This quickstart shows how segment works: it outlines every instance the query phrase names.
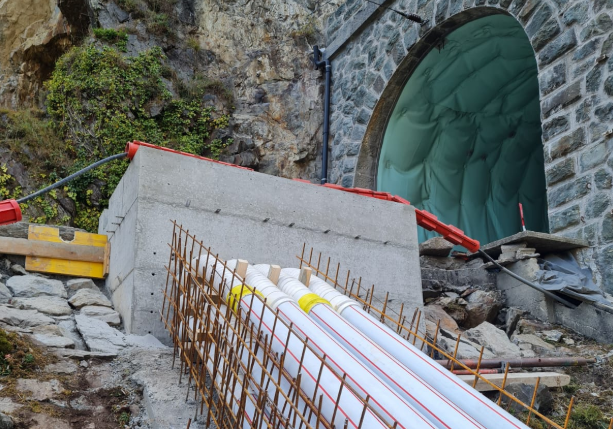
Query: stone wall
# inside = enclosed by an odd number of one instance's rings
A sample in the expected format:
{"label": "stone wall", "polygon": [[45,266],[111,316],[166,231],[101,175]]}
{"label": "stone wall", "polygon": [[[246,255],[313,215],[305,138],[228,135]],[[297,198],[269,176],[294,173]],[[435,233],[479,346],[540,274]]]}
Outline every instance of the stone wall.
{"label": "stone wall", "polygon": [[613,292],[613,218],[612,201],[613,143],[609,129],[613,129],[613,29],[613,2],[602,0],[397,0],[383,3],[404,12],[417,13],[430,21],[422,27],[389,10],[379,9],[361,0],[349,0],[328,18],[328,56],[332,59],[334,80],[332,110],[330,182],[347,186],[376,188],[377,161],[387,120],[403,87],[420,60],[448,34],[473,19],[497,13],[512,15],[522,24],[534,48],[539,70],[541,110],[551,232],[587,240],[593,248],[580,254],[583,263],[590,266],[605,289]]}

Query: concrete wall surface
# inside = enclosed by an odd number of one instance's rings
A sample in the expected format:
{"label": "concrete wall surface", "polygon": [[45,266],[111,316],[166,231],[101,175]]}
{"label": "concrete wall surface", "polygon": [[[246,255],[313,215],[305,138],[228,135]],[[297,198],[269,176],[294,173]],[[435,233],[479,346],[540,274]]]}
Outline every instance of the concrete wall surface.
{"label": "concrete wall surface", "polygon": [[351,270],[351,277],[363,276],[362,285],[376,285],[375,297],[390,292],[389,308],[399,308],[401,301],[409,312],[423,305],[414,208],[408,206],[369,198],[200,160],[145,147],[141,147],[110,201],[109,207],[101,218],[99,233],[108,234],[112,246],[110,272],[107,281],[115,306],[121,314],[127,331],[138,334],[150,333],[163,340],[167,335],[159,317],[166,280],[165,266],[168,262],[173,227],[170,220],[176,220],[225,259],[241,258],[253,263],[270,263],[288,267],[298,267],[297,257],[304,243],[341,264],[341,273]]}
{"label": "concrete wall surface", "polygon": [[[502,272],[498,276],[497,287],[504,292],[506,305],[510,307],[516,307],[528,312],[533,316],[540,320],[554,324],[560,324],[586,336],[605,343],[613,343],[613,309],[609,311],[595,307],[586,302],[582,303],[575,309],[567,308],[559,303]],[[516,262],[506,267],[512,272],[532,282],[537,282],[536,275],[539,268],[536,258]]]}

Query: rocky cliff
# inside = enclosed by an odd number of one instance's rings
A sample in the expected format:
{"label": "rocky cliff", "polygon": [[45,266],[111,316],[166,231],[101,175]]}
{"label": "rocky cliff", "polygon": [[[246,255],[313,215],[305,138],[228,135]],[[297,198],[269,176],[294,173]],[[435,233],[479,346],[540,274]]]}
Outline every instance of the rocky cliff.
{"label": "rocky cliff", "polygon": [[[321,28],[326,17],[342,0],[325,1],[299,0],[1,0],[0,5],[0,105],[4,107],[1,127],[5,138],[0,140],[0,163],[7,169],[3,183],[0,174],[0,192],[4,197],[25,194],[45,182],[73,171],[83,147],[92,153],[102,155],[91,148],[103,143],[91,117],[72,115],[65,121],[79,124],[79,132],[88,132],[93,138],[83,139],[75,138],[77,133],[57,132],[64,124],[64,118],[44,113],[49,110],[49,81],[61,57],[75,46],[96,46],[103,51],[105,42],[127,59],[157,47],[162,51],[162,81],[170,96],[153,97],[146,107],[147,116],[154,118],[176,99],[194,99],[229,117],[229,122],[214,127],[209,140],[217,142],[212,152],[210,144],[202,153],[270,174],[317,180],[320,168],[323,80],[320,72],[313,69],[310,57],[313,44],[322,43]],[[113,185],[99,178],[79,188],[88,195],[76,195],[76,204],[49,201],[45,204],[56,209],[45,216],[43,207],[30,206],[26,211],[33,218],[48,222],[73,223],[80,205],[101,208]],[[56,130],[53,143],[44,145],[66,155],[60,161],[44,159],[40,141],[30,141],[40,127]],[[40,122],[24,131],[21,119],[23,109],[29,109],[27,116]],[[79,100],[88,105],[87,94],[79,94]],[[134,138],[156,140],[145,133]]]}

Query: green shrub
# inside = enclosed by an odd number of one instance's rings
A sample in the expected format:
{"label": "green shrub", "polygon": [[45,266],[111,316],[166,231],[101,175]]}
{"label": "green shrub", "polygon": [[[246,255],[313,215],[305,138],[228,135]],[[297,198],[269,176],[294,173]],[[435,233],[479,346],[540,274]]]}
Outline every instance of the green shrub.
{"label": "green shrub", "polygon": [[[72,49],[59,60],[51,79],[45,84],[48,90],[47,111],[54,121],[56,131],[73,149],[76,159],[69,169],[70,174],[87,166],[94,161],[123,151],[127,141],[140,140],[199,155],[218,155],[224,144],[219,141],[209,141],[212,130],[228,127],[229,115],[216,115],[213,108],[205,106],[202,97],[185,97],[173,99],[162,78],[164,69],[164,54],[158,46],[133,57],[126,57],[111,46],[99,47],[90,44]],[[72,182],[67,189],[69,195],[76,201],[77,213],[75,225],[91,231],[96,230],[100,209],[104,207],[127,167],[127,161],[111,163],[91,172]],[[94,204],[87,189],[96,180],[104,183],[100,204]]]}
{"label": "green shrub", "polygon": [[109,28],[95,28],[93,31],[94,35],[97,39],[116,46],[123,52],[127,51],[128,34],[123,30],[117,30]]}

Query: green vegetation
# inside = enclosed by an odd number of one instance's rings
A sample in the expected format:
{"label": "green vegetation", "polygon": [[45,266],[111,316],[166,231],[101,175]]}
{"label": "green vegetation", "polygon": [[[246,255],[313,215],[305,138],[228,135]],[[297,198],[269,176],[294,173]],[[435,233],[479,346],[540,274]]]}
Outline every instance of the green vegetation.
{"label": "green vegetation", "polygon": [[[232,141],[210,140],[212,130],[228,127],[229,115],[216,115],[213,108],[205,106],[202,96],[212,85],[204,81],[182,85],[190,90],[180,91],[181,98],[173,98],[163,78],[165,56],[159,47],[142,52],[137,57],[127,57],[111,46],[100,47],[89,44],[71,50],[57,62],[55,71],[46,85],[48,91],[47,110],[52,119],[55,133],[67,143],[75,159],[65,173],[73,173],[97,160],[123,151],[127,141],[140,140],[194,154],[218,157],[221,151]],[[76,202],[77,214],[74,220],[76,226],[90,230],[96,230],[101,207],[105,206],[127,167],[127,161],[112,163],[88,174],[70,184],[64,191]],[[88,188],[95,182],[102,185],[102,198],[93,202]],[[51,210],[47,210],[49,216],[54,214]]]}
{"label": "green vegetation", "polygon": [[0,328],[0,382],[6,383],[6,378],[10,377],[12,381],[18,378],[27,378],[31,373],[42,365],[49,363],[49,359],[42,354],[40,350],[29,343],[14,333],[8,333]]}
{"label": "green vegetation", "polygon": [[127,49],[128,35],[126,31],[122,30],[109,29],[101,28],[97,28],[93,30],[94,35],[97,39],[105,42],[114,45],[124,53]]}
{"label": "green vegetation", "polygon": [[609,420],[606,419],[602,411],[597,407],[593,405],[577,405],[571,413],[571,418],[569,426],[570,429],[607,429],[609,426]]}
{"label": "green vegetation", "polygon": [[174,8],[178,0],[118,0],[119,7],[132,14],[133,18],[138,19],[142,19],[150,33],[157,35],[174,36],[173,27],[176,24],[172,18]]}

